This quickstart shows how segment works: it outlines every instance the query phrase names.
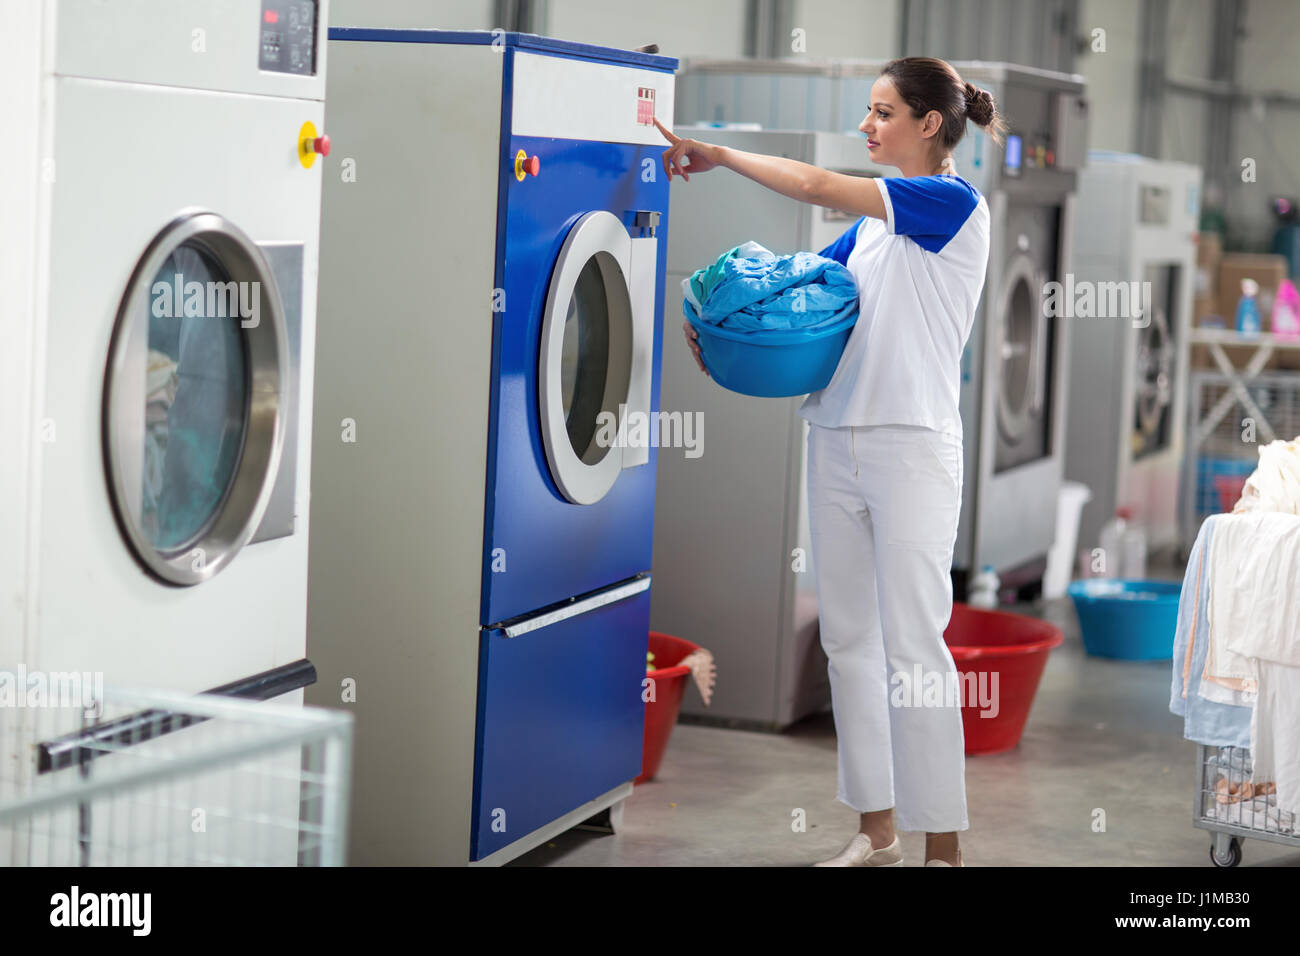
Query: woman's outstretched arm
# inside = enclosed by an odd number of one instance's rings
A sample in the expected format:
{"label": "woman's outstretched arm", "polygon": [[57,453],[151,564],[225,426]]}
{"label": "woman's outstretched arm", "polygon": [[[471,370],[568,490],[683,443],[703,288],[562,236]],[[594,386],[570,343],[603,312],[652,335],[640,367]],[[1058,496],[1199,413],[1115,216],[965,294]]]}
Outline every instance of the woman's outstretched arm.
{"label": "woman's outstretched arm", "polygon": [[655,119],[655,123],[672,145],[663,153],[663,165],[670,179],[675,172],[688,182],[692,172],[704,172],[719,166],[726,167],[792,199],[836,209],[846,213],[885,220],[888,215],[876,181],[870,178],[837,173],[800,161],[750,152],[675,136]]}

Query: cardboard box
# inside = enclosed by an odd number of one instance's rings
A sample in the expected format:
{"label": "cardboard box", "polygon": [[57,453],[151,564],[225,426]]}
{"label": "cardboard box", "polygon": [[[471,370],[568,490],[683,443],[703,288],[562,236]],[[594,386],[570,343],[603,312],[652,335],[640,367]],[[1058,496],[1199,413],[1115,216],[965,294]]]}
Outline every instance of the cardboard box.
{"label": "cardboard box", "polygon": [[1221,233],[1209,231],[1198,232],[1197,241],[1197,265],[1217,265],[1223,254]]}
{"label": "cardboard box", "polygon": [[1218,273],[1218,303],[1228,328],[1235,328],[1237,306],[1241,296],[1241,281],[1247,278],[1253,279],[1259,284],[1260,292],[1257,298],[1261,320],[1261,331],[1268,331],[1270,326],[1272,305],[1278,285],[1287,275],[1288,263],[1286,258],[1280,255],[1230,253],[1224,255],[1220,261]]}

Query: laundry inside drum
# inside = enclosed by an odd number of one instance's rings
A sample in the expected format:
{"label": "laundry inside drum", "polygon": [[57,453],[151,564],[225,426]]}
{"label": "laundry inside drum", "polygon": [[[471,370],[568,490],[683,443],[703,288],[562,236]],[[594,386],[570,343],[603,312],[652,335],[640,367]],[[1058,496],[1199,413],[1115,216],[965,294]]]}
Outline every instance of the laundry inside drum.
{"label": "laundry inside drum", "polygon": [[198,244],[184,243],[168,256],[151,283],[147,309],[147,362],[140,527],[146,539],[162,553],[180,551],[201,537],[219,513],[238,465],[247,423],[249,371],[239,306],[242,289],[259,295],[250,283],[234,284],[218,260]]}

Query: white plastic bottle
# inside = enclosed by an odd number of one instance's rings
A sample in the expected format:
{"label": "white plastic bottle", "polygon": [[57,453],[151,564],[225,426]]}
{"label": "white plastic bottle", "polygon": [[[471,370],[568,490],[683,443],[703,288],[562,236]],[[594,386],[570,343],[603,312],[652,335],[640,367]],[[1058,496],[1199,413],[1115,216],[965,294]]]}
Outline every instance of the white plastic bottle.
{"label": "white plastic bottle", "polygon": [[1130,528],[1131,510],[1125,506],[1117,509],[1115,515],[1103,525],[1099,537],[1099,546],[1103,553],[1103,568],[1097,573],[1097,577],[1116,578],[1125,576],[1127,572],[1126,563],[1126,542]]}
{"label": "white plastic bottle", "polygon": [[986,564],[972,580],[970,593],[967,602],[970,606],[991,609],[998,607],[998,591],[1000,587],[1000,580],[993,567]]}
{"label": "white plastic bottle", "polygon": [[1146,576],[1147,541],[1144,529],[1139,525],[1130,521],[1123,538],[1123,556],[1122,573],[1124,578],[1131,580],[1144,580]]}

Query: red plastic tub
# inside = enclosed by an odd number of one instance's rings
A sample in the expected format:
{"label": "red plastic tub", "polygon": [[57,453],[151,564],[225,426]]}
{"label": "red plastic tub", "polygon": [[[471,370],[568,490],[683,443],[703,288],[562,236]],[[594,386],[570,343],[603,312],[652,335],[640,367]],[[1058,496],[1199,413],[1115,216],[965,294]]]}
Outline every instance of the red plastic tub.
{"label": "red plastic tub", "polygon": [[[998,753],[1012,749],[1019,744],[1050,650],[1064,642],[1063,632],[1049,622],[1003,611],[981,609],[954,602],[952,615],[944,636],[962,680],[962,713],[966,755]],[[990,701],[987,707],[981,704],[981,695]],[[991,717],[983,716],[985,710],[996,715]]]}
{"label": "red plastic tub", "polygon": [[654,631],[649,631],[649,651],[654,654],[655,669],[647,672],[646,676],[655,681],[655,699],[646,703],[644,731],[642,772],[633,782],[638,784],[652,779],[656,774],[678,716],[691,671],[688,667],[675,665],[689,654],[699,649],[698,645],[684,639]]}

